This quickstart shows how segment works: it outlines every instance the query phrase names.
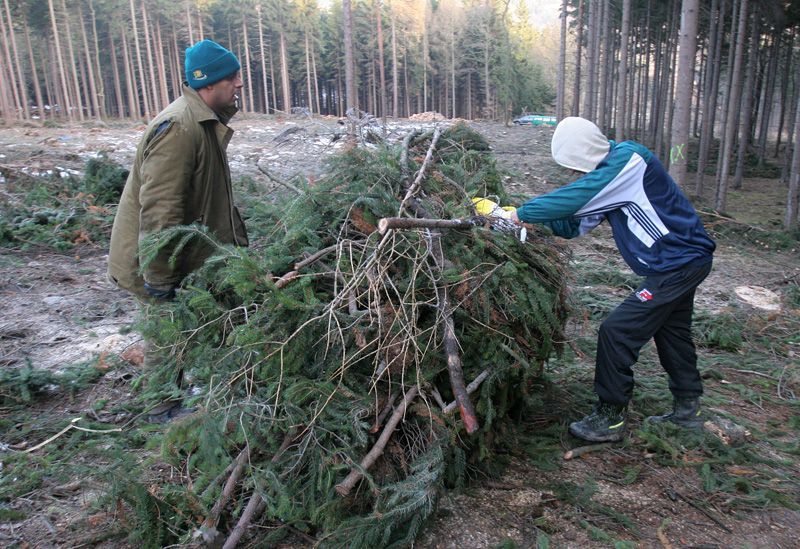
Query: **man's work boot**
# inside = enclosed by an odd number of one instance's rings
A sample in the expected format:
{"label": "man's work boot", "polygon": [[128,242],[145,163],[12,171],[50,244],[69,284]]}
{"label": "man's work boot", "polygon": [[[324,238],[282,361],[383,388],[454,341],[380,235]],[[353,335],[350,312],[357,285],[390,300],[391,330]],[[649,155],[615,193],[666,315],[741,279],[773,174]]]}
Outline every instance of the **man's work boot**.
{"label": "man's work boot", "polygon": [[685,398],[675,397],[673,405],[673,411],[662,415],[648,417],[646,421],[650,423],[655,424],[666,422],[670,422],[685,428],[698,429],[702,427],[705,421],[700,406],[700,400],[698,397],[690,398]]}
{"label": "man's work boot", "polygon": [[617,442],[623,440],[626,423],[626,406],[598,402],[594,407],[592,412],[581,420],[570,424],[569,430],[572,435],[591,442]]}

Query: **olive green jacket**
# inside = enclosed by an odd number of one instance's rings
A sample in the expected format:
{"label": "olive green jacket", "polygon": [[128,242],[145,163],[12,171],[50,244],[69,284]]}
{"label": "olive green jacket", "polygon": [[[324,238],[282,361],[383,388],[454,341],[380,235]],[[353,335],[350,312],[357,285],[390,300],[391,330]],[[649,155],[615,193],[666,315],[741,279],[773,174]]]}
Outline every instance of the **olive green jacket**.
{"label": "olive green jacket", "polygon": [[167,289],[179,285],[185,276],[202,265],[212,251],[210,247],[196,239],[181,251],[174,266],[169,266],[173,248],[169,245],[140,273],[140,242],[148,235],[173,226],[197,223],[207,226],[217,239],[224,243],[247,247],[248,241],[244,223],[233,201],[230,172],[225,151],[234,131],[226,125],[237,109],[233,108],[218,117],[205,103],[196,91],[184,84],[182,97],[178,98],[152,120],[138,146],[134,163],[122,194],[112,229],[108,265],[109,278],[120,287],[140,296],[148,296],[143,287],[145,281],[154,288]]}

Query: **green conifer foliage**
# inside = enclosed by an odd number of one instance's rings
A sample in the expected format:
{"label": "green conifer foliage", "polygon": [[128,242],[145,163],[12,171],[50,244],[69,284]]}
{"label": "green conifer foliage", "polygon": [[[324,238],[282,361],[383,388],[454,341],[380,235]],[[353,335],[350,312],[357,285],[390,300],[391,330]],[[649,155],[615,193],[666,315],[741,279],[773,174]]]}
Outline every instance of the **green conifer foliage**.
{"label": "green conifer foliage", "polygon": [[[511,411],[523,407],[543,363],[563,339],[565,277],[563,273],[564,251],[552,238],[531,228],[524,244],[513,234],[482,228],[441,231],[446,267],[437,271],[430,256],[430,229],[389,231],[384,237],[375,229],[379,218],[398,215],[402,198],[432,141],[429,133],[411,141],[407,156],[397,147],[351,148],[334,159],[325,178],[304,188],[303,196],[290,195],[252,206],[249,224],[259,236],[260,245],[248,250],[219,246],[214,257],[186,283],[175,301],[150,314],[143,331],[168,353],[160,370],[148,374],[148,394],[174,391],[174,371],[181,367],[196,396],[189,400],[199,411],[174,423],[164,438],[164,455],[192,477],[191,489],[208,513],[220,495],[229,464],[246,447],[250,453],[233,499],[225,507],[216,528],[229,533],[253,493],[261,497],[263,512],[252,520],[273,525],[268,542],[286,533],[286,524],[331,546],[369,547],[410,544],[446,486],[461,486],[469,469],[489,467]],[[472,196],[494,196],[506,204],[500,173],[482,137],[461,124],[443,133],[423,182],[419,203],[431,217],[450,219],[473,217]],[[489,375],[472,396],[482,429],[467,436],[458,413],[445,413],[440,403],[452,401],[436,287],[447,284],[467,383],[488,369]],[[413,386],[419,390],[379,457],[352,491],[344,497],[334,489],[374,446],[393,410]],[[150,256],[172,239],[211,238],[197,227],[164,232],[151,242]],[[200,525],[187,519],[198,512],[175,513],[171,530],[189,536]],[[329,252],[297,270],[296,263],[325,248]]]}

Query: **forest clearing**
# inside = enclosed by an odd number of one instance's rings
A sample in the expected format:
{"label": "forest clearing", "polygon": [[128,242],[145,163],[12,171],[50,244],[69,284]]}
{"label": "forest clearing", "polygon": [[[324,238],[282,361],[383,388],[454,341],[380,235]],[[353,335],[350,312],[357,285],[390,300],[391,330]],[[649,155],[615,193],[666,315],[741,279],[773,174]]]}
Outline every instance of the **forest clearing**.
{"label": "forest clearing", "polygon": [[[719,248],[713,273],[698,291],[696,329],[709,408],[748,429],[751,437],[741,446],[726,446],[710,434],[700,437],[675,430],[655,431],[637,420],[629,442],[565,462],[563,452],[580,445],[566,433],[566,423],[584,411],[591,380],[595,326],[602,316],[636,281],[615,254],[608,230],[571,242],[567,276],[572,317],[564,332],[571,344],[545,366],[540,404],[527,409],[507,435],[493,473],[482,472],[439,504],[439,510],[415,545],[429,547],[540,546],[546,538],[553,546],[620,545],[658,545],[663,537],[683,545],[792,547],[797,495],[798,293],[800,269],[795,241],[787,245],[770,227],[779,224],[781,200],[768,180],[752,178],[734,198],[731,220],[716,219]],[[142,337],[131,328],[139,311],[136,301],[105,282],[105,246],[86,242],[61,253],[44,244],[2,250],[3,369],[34,367],[26,380],[4,376],[3,534],[7,543],[40,546],[123,545],[137,520],[121,501],[114,505],[108,497],[110,467],[119,467],[112,456],[123,450],[137,456],[127,473],[145,474],[153,496],[159,496],[158,479],[183,476],[158,450],[165,428],[134,421],[144,406],[135,381],[145,374],[135,351]],[[254,185],[266,195],[289,192],[258,173],[256,162],[275,157],[268,167],[275,178],[289,179],[298,172],[318,176],[321,169],[314,159],[335,153],[341,145],[329,141],[339,128],[337,121],[271,120],[262,116],[238,119],[230,157],[238,181],[237,192]],[[142,126],[120,124],[114,128],[18,128],[4,134],[5,164],[75,172],[100,149],[123,166],[131,160],[135,138]],[[487,137],[502,169],[508,170],[506,188],[522,197],[545,192],[569,180],[567,171],[555,166],[548,152],[551,129],[476,122],[473,127]],[[667,405],[664,376],[651,345],[638,364],[634,416],[640,418]],[[72,431],[32,453],[23,452],[51,438],[78,416],[86,426],[108,434]],[[779,297],[778,304],[760,303],[741,291],[745,287],[765,288]],[[431,123],[398,122],[392,129],[397,138],[414,128],[433,128]],[[289,528],[282,542],[286,547],[312,543]],[[755,226],[772,203],[772,223]],[[48,372],[54,377],[37,379],[36,372]],[[291,127],[300,129],[280,138]]]}
{"label": "forest clearing", "polygon": [[781,0],[484,0],[256,0],[245,2],[181,0],[2,0],[0,21],[0,545],[11,547],[380,547],[473,548],[795,547],[800,513],[800,211],[800,3]]}

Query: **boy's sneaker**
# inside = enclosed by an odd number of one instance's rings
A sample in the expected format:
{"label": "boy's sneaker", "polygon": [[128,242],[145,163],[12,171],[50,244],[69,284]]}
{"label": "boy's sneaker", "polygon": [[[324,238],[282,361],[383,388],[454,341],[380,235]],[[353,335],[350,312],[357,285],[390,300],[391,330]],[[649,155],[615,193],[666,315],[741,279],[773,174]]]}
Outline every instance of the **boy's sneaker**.
{"label": "boy's sneaker", "polygon": [[569,430],[572,435],[591,442],[617,442],[623,440],[626,423],[626,406],[598,402],[594,407],[592,412],[581,420],[570,424]]}

